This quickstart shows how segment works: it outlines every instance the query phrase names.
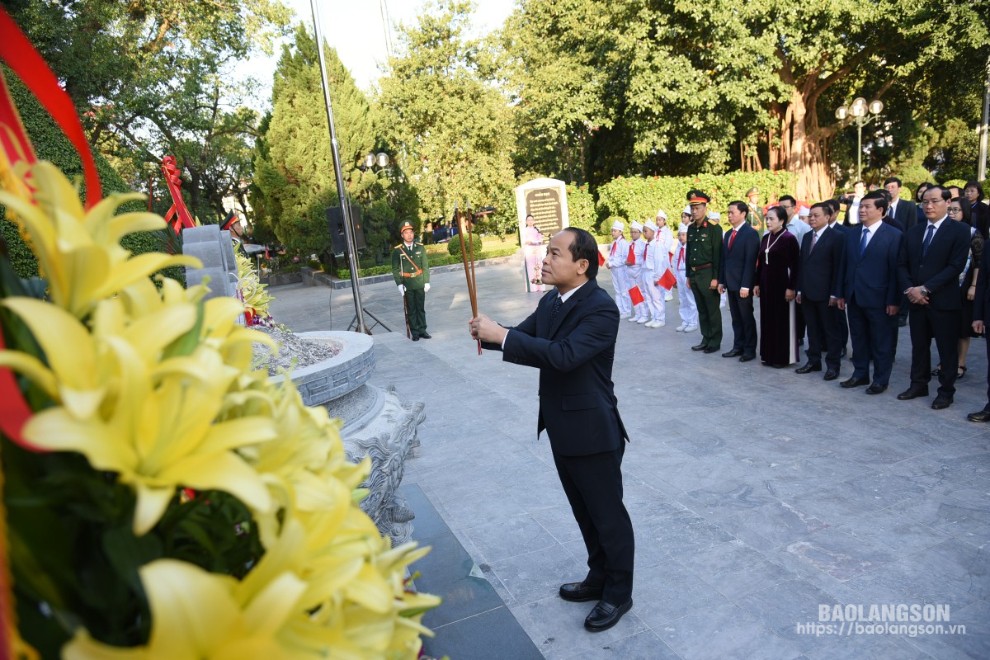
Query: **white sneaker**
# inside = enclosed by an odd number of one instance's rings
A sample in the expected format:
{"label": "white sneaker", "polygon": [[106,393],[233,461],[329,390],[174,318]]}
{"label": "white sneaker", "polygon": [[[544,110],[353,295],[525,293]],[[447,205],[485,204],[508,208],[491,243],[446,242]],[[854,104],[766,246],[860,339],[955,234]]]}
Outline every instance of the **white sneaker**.
{"label": "white sneaker", "polygon": [[682,323],[674,330],[677,332],[684,332],[687,326],[686,324]]}
{"label": "white sneaker", "polygon": [[620,319],[626,319],[630,318],[630,315],[624,313],[620,313]]}
{"label": "white sneaker", "polygon": [[688,325],[684,330],[685,333],[692,332],[698,329],[698,325]]}
{"label": "white sneaker", "polygon": [[658,321],[654,321],[654,327],[658,328],[663,327],[665,327],[665,321],[659,320]]}
{"label": "white sneaker", "polygon": [[656,325],[656,321],[648,321],[645,325],[645,327],[649,328],[653,328],[657,327]]}
{"label": "white sneaker", "polygon": [[635,316],[631,316],[626,319],[630,322],[637,322],[638,320]]}
{"label": "white sneaker", "polygon": [[671,301],[673,300],[673,296],[671,292],[667,292],[665,296],[665,301]]}
{"label": "white sneaker", "polygon": [[644,318],[646,317],[638,319],[635,321],[640,324],[645,324],[648,322],[648,318]]}

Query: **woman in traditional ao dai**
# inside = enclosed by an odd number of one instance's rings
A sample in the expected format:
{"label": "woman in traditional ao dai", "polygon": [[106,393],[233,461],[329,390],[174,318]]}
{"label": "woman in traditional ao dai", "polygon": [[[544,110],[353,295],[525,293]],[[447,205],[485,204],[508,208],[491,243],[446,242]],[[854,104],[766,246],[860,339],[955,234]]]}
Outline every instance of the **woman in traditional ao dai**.
{"label": "woman in traditional ao dai", "polygon": [[535,225],[535,219],[532,214],[526,216],[526,226],[523,232],[522,240],[526,269],[526,273],[530,283],[535,286],[531,290],[539,292],[544,292],[541,276],[542,262],[545,256],[544,239],[542,232]]}
{"label": "woman in traditional ao dai", "polygon": [[794,304],[799,258],[799,246],[797,240],[785,227],[787,220],[784,210],[776,206],[768,210],[766,218],[767,230],[762,239],[757,261],[757,285],[754,289],[754,295],[760,298],[760,355],[764,365],[780,368],[797,361],[797,343]]}

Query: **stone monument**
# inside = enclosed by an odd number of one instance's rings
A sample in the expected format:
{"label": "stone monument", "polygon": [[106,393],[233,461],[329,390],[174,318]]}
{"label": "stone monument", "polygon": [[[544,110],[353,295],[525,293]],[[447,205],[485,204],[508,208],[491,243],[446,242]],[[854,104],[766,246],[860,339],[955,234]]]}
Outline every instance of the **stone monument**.
{"label": "stone monument", "polygon": [[549,237],[564,228],[569,226],[569,218],[566,193],[566,185],[563,181],[547,178],[539,178],[528,181],[515,188],[518,221],[520,237],[526,225],[525,219],[528,214],[533,214],[536,225],[545,236]]}

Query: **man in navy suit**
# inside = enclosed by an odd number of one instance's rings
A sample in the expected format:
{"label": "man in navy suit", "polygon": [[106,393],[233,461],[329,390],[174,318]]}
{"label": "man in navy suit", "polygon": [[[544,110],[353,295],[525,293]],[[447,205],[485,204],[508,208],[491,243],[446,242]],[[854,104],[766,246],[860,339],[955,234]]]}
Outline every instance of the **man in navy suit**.
{"label": "man in navy suit", "polygon": [[729,203],[728,218],[732,227],[723,238],[723,257],[720,265],[718,289],[720,294],[727,292],[734,336],[732,349],[721,356],[727,358],[739,357],[741,363],[755,359],[757,342],[757,330],[751,293],[754,281],[757,256],[760,243],[759,233],[747,222],[748,205],[740,200]]}
{"label": "man in navy suit", "polygon": [[[856,211],[855,224],[851,227],[838,221],[840,206],[839,200],[835,199],[826,200],[830,210],[829,229],[837,232],[842,238],[842,245],[843,259],[845,255],[845,246],[848,232],[858,233],[859,225],[858,206],[860,202],[856,202]],[[834,304],[829,307],[829,313],[833,316],[833,320],[837,325],[840,335],[841,356],[845,358],[849,335],[848,323],[845,310],[840,309]],[[840,266],[840,284],[844,274],[844,260]]]}
{"label": "man in navy suit", "polygon": [[611,376],[620,314],[610,296],[597,285],[598,251],[594,237],[585,230],[568,227],[552,236],[542,268],[542,280],[556,288],[542,297],[535,312],[514,328],[504,328],[482,314],[469,322],[472,336],[482,341],[484,348],[503,351],[503,360],[540,369],[538,435],[546,428],[558,475],[587,547],[589,572],[583,581],[561,585],[559,597],[571,601],[598,601],[584,622],[585,628],[593,633],[611,628],[632,606],[634,540],[631,522],[623,503],[621,462],[628,437],[619,414]]}
{"label": "man in navy suit", "polygon": [[911,228],[917,224],[917,206],[909,199],[901,199],[900,194],[902,186],[901,180],[896,177],[890,177],[884,180],[884,188],[890,196],[890,200],[887,215],[888,217],[893,219],[895,226],[905,232],[909,231]]}
{"label": "man in navy suit", "polygon": [[828,222],[831,217],[831,207],[823,202],[812,205],[808,219],[812,230],[804,236],[801,247],[798,274],[797,302],[801,304],[808,331],[807,363],[795,371],[804,374],[822,370],[822,354],[824,350],[826,367],[825,380],[835,380],[839,375],[842,345],[841,333],[835,316],[829,309],[836,306],[840,286],[841,268],[844,251],[844,236],[836,230],[829,228]]}
{"label": "man in navy suit", "polygon": [[931,342],[934,337],[941,364],[949,366],[940,370],[938,393],[931,407],[937,410],[946,408],[952,403],[955,390],[956,371],[950,368],[958,363],[958,346],[962,309],[959,287],[959,276],[965,267],[971,239],[968,225],[947,219],[947,210],[950,192],[938,185],[927,188],[922,199],[922,208],[928,222],[915,225],[906,234],[899,265],[900,285],[910,303],[910,331],[912,347],[911,383],[908,389],[898,395],[898,399],[907,400],[928,395],[928,386],[931,376]]}
{"label": "man in navy suit", "polygon": [[869,383],[869,362],[873,361],[873,381],[865,392],[878,395],[887,389],[893,362],[893,338],[901,293],[898,287],[898,274],[897,269],[902,233],[882,221],[887,209],[887,198],[882,192],[875,191],[864,196],[859,205],[860,223],[859,231],[848,231],[845,249],[845,270],[843,282],[837,303],[840,309],[848,309],[850,335],[852,339],[854,371],[852,377],[840,383],[845,388],[853,388]]}

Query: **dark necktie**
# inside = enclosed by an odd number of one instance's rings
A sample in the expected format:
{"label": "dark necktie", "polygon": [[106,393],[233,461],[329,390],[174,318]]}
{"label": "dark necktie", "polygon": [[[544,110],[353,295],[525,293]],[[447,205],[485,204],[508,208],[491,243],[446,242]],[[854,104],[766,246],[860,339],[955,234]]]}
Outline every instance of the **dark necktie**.
{"label": "dark necktie", "polygon": [[862,231],[861,239],[859,247],[859,256],[862,257],[865,252],[867,246],[867,242],[869,234],[869,228],[864,227]]}
{"label": "dark necktie", "polygon": [[558,293],[555,298],[551,311],[551,326],[553,325],[560,309],[562,305],[562,298]]}
{"label": "dark necktie", "polygon": [[922,250],[923,256],[926,254],[931,242],[934,232],[934,224],[929,223],[923,242]]}
{"label": "dark necktie", "polygon": [[809,250],[809,254],[813,251],[817,242],[818,237],[818,233],[814,231],[813,236]]}
{"label": "dark necktie", "polygon": [[728,249],[731,250],[735,239],[738,232],[735,230],[733,230],[729,239],[728,244]]}

